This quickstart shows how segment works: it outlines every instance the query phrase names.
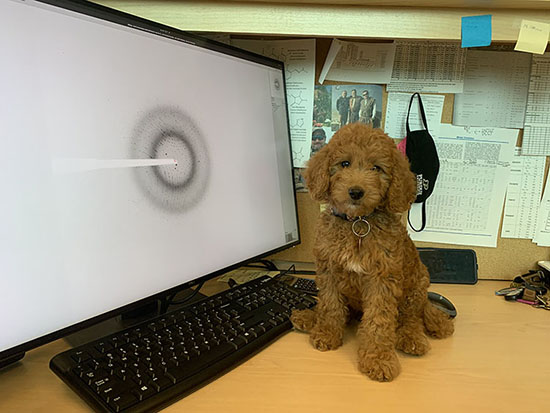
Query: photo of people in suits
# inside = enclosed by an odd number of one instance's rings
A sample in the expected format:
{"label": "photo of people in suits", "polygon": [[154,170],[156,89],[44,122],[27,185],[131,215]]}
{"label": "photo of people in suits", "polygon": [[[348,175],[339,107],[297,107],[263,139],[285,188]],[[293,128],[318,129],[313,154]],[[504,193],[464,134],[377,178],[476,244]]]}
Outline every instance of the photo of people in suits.
{"label": "photo of people in suits", "polygon": [[332,117],[331,128],[334,133],[341,127],[349,123],[360,122],[373,127],[380,127],[382,112],[382,86],[378,85],[366,85],[355,84],[351,85],[332,85]]}

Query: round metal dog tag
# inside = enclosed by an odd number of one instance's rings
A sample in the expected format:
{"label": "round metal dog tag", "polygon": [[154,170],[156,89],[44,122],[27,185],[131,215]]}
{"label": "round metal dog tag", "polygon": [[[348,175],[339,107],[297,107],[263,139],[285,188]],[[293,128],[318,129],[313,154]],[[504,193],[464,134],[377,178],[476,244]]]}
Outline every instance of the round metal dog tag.
{"label": "round metal dog tag", "polygon": [[352,231],[357,237],[362,238],[366,236],[370,233],[371,227],[369,222],[363,217],[358,217],[357,219],[353,221],[352,226]]}

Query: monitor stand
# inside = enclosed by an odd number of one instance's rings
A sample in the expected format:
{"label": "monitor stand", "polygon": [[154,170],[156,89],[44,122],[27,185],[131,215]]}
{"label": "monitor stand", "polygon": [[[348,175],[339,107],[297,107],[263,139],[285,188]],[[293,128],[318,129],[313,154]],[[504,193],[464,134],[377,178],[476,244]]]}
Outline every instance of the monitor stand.
{"label": "monitor stand", "polygon": [[20,352],[22,353],[17,353],[11,356],[6,358],[0,359],[0,369],[1,369],[15,363],[20,360],[25,356],[25,352]]}
{"label": "monitor stand", "polygon": [[[160,315],[159,313],[161,306],[158,300],[135,309],[114,317],[72,334],[65,337],[65,339],[73,348],[136,325]],[[196,293],[192,298],[185,302],[185,306],[203,299],[207,296],[200,293]],[[188,294],[191,295],[195,291],[188,289],[179,292],[176,298],[180,297],[184,299]],[[177,309],[177,306],[173,306],[169,310]]]}

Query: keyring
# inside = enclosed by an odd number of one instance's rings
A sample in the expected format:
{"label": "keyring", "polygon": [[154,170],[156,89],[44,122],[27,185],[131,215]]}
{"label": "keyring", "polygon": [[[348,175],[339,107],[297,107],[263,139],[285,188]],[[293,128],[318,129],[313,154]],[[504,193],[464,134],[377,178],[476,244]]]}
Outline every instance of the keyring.
{"label": "keyring", "polygon": [[[371,227],[369,222],[363,217],[358,217],[352,224],[352,231],[357,237],[362,238],[366,236],[370,233]],[[366,224],[367,228],[366,232],[362,233],[358,232],[356,229],[356,224],[361,223],[361,222]]]}

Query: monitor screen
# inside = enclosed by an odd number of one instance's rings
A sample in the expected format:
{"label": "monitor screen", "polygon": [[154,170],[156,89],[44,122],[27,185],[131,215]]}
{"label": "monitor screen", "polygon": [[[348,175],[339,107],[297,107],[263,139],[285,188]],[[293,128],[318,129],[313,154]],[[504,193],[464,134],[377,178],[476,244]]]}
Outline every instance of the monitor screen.
{"label": "monitor screen", "polygon": [[250,260],[297,244],[299,239],[283,71],[281,63],[83,1],[4,0],[0,2],[0,133],[2,144],[0,222],[0,357],[27,350],[158,295],[179,286],[191,285]]}

